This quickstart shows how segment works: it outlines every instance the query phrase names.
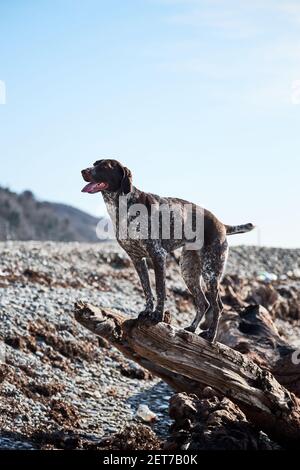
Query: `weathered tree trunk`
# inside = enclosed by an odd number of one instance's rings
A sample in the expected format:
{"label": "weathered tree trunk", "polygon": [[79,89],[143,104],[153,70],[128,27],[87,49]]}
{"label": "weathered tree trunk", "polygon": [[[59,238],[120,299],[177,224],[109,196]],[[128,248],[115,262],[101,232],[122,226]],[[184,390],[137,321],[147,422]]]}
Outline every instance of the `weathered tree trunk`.
{"label": "weathered tree trunk", "polygon": [[300,400],[292,393],[279,384],[269,371],[261,368],[249,357],[221,343],[211,344],[195,334],[176,329],[165,322],[150,327],[135,320],[129,320],[122,312],[105,308],[99,308],[85,303],[77,303],[75,309],[75,318],[86,328],[110,342],[125,355],[143,366],[167,382],[176,390],[200,395],[204,387],[210,386],[221,396],[226,396],[239,406],[248,418],[262,430],[279,442],[290,446],[300,442]]}
{"label": "weathered tree trunk", "polygon": [[289,345],[287,341],[280,336],[276,327],[270,315],[266,309],[260,305],[251,305],[239,311],[239,313],[230,311],[224,312],[221,318],[218,336],[218,341],[231,347],[241,352],[252,360],[261,367],[270,371],[278,381],[282,385],[297,396],[300,397],[300,361],[294,359],[298,359],[299,353],[294,356],[295,348]]}
{"label": "weathered tree trunk", "polygon": [[275,325],[270,315],[266,309],[260,305],[251,305],[237,311],[225,311],[221,317],[218,335],[218,341],[231,347],[251,357],[260,365],[270,368],[282,357],[295,351],[286,341],[281,338]]}

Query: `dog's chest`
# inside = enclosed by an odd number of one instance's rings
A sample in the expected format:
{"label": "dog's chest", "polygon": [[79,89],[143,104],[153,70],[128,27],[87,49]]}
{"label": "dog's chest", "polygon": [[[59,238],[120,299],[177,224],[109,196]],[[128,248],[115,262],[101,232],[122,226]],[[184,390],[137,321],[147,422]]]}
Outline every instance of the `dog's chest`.
{"label": "dog's chest", "polygon": [[147,257],[148,253],[145,246],[142,241],[142,240],[129,237],[127,230],[130,223],[130,218],[126,210],[120,213],[120,209],[122,211],[119,206],[119,198],[112,194],[107,193],[102,195],[106,205],[107,211],[113,223],[114,228],[117,241],[118,241],[121,246],[128,254],[131,258],[135,259],[139,259],[143,257]]}
{"label": "dog's chest", "polygon": [[104,199],[107,211],[109,215],[113,222],[115,220],[116,214],[116,205],[115,201],[110,198],[106,198]]}

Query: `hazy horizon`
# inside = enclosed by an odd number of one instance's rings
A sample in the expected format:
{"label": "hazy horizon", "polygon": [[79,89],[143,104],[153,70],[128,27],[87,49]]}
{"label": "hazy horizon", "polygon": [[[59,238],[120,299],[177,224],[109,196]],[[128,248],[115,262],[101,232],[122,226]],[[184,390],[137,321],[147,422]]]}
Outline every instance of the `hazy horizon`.
{"label": "hazy horizon", "polygon": [[5,2],[0,5],[0,80],[5,86],[5,98],[0,96],[0,155],[1,163],[0,186],[19,192],[29,188],[38,199],[72,205],[98,217],[106,213],[100,194],[92,196],[81,193],[82,183],[80,170],[100,158],[116,158],[132,170],[134,185],[143,190],[166,196],[181,197],[206,207],[227,225],[251,222],[259,227],[259,231],[229,238],[232,244],[260,244],[265,246],[300,247],[299,189],[300,157],[300,94],[297,88],[300,81],[300,3],[269,0],[246,2],[235,0],[125,0],[100,1],[56,0],[39,3],[29,0],[25,2]]}

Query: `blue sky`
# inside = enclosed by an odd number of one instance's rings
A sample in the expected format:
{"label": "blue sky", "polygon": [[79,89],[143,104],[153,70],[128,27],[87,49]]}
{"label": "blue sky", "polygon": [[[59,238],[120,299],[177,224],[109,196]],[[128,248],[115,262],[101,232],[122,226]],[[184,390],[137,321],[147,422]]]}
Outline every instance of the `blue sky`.
{"label": "blue sky", "polygon": [[[300,2],[223,0],[56,0],[39,2],[35,0],[1,0],[0,5],[0,79],[6,84],[6,104],[0,104],[0,155],[1,163],[0,184],[17,191],[31,189],[40,199],[65,202],[100,216],[105,210],[101,196],[82,195],[80,170],[100,157],[115,157],[132,169],[135,185],[142,189],[163,195],[179,196],[199,203],[210,209],[224,222],[230,224],[252,222],[258,225],[262,245],[300,247],[299,185],[300,163],[300,100],[293,98],[293,89],[300,79]],[[234,243],[257,244],[258,231],[234,238]]]}

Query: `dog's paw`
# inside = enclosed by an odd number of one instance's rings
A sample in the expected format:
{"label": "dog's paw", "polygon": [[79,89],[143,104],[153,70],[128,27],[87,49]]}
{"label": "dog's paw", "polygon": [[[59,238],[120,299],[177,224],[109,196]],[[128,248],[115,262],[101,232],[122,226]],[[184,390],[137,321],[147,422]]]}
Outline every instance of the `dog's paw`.
{"label": "dog's paw", "polygon": [[205,330],[200,333],[199,336],[204,339],[211,343],[214,343],[216,338],[216,336],[215,332],[209,329],[207,330]]}
{"label": "dog's paw", "polygon": [[155,311],[151,313],[150,317],[152,322],[153,323],[155,324],[163,321],[164,317],[164,316],[163,312],[156,310]]}
{"label": "dog's paw", "polygon": [[145,310],[141,312],[140,313],[138,317],[138,321],[144,325],[154,325],[158,323],[163,321],[163,313],[160,313],[162,312],[156,310],[154,311]]}
{"label": "dog's paw", "polygon": [[153,311],[149,309],[144,309],[146,310],[141,311],[138,316],[138,320],[144,321],[149,320],[149,319],[151,316],[153,312]]}
{"label": "dog's paw", "polygon": [[194,333],[196,330],[196,328],[192,325],[189,326],[183,329],[186,331]]}

